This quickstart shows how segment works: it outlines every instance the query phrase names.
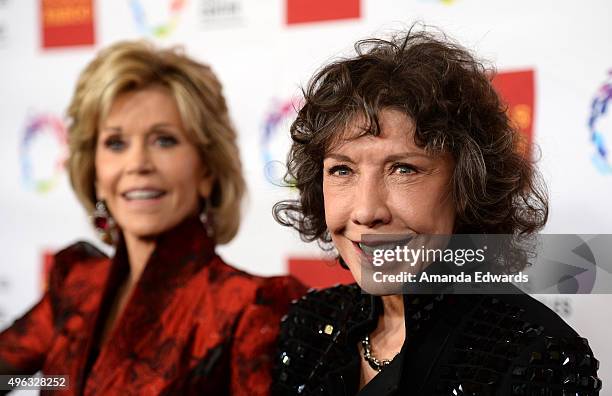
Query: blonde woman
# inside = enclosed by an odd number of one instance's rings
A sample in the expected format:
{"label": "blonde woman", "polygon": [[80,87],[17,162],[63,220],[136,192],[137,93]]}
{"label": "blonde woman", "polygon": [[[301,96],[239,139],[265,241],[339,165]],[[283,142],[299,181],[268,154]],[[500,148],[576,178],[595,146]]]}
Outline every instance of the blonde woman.
{"label": "blonde woman", "polygon": [[210,68],[175,50],[160,50],[144,42],[121,42],[100,52],[81,74],[68,113],[71,119],[69,173],[76,194],[91,216],[102,239],[116,247],[114,257],[108,258],[86,242],[73,245],[56,254],[49,285],[41,301],[0,335],[0,374],[29,374],[41,370],[45,375],[69,375],[70,387],[63,394],[109,395],[116,394],[268,394],[271,358],[278,329],[277,324],[290,300],[302,293],[301,285],[289,278],[258,278],[226,265],[215,252],[215,245],[231,241],[240,224],[240,204],[245,188],[236,141],[220,83]]}

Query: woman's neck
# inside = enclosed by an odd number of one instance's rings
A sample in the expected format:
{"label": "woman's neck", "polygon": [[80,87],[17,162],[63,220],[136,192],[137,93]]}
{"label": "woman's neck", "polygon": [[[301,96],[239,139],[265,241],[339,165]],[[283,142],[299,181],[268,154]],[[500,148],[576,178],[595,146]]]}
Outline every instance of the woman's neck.
{"label": "woman's neck", "polygon": [[379,319],[379,323],[377,327],[384,333],[395,338],[402,338],[402,344],[405,334],[403,295],[389,295],[387,296],[382,296],[383,312]]}
{"label": "woman's neck", "polygon": [[402,295],[382,296],[383,311],[379,317],[377,325],[375,329],[370,335],[370,339],[372,342],[373,348],[377,353],[379,359],[388,359],[392,358],[400,351],[405,339],[406,332],[404,316],[404,307]]}
{"label": "woman's neck", "polygon": [[130,272],[128,282],[128,287],[130,288],[136,285],[156,245],[155,239],[145,239],[130,235],[124,235],[130,268]]}
{"label": "woman's neck", "polygon": [[[404,343],[406,332],[404,316],[403,295],[392,295],[388,296],[382,296],[383,311],[379,317],[377,325],[374,331],[369,334],[371,352],[380,360],[392,360],[400,351]],[[363,358],[361,364],[360,382],[359,389],[362,388],[378,374]],[[360,354],[364,353],[363,348],[359,344]]]}

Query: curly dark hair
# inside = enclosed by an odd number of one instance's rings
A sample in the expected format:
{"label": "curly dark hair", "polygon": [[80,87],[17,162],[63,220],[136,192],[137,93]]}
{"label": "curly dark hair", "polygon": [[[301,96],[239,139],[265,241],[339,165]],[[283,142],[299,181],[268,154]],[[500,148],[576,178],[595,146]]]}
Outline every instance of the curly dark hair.
{"label": "curly dark hair", "polygon": [[335,61],[318,71],[303,91],[304,103],[290,129],[293,142],[288,158],[288,168],[285,180],[299,189],[299,199],[278,202],[273,209],[274,217],[280,224],[296,228],[304,241],[319,241],[324,248],[331,240],[325,221],[322,186],[324,157],[356,115],[364,117],[368,127],[364,134],[380,135],[378,116],[383,109],[397,109],[416,122],[415,143],[431,153],[450,152],[454,158],[455,166],[452,181],[452,194],[456,207],[455,234],[497,234],[530,235],[543,227],[548,218],[548,200],[546,190],[532,160],[521,149],[526,143],[509,119],[506,108],[491,84],[494,71],[486,67],[466,49],[440,33],[433,33],[413,27],[389,40],[369,39],[356,42],[356,56]]}

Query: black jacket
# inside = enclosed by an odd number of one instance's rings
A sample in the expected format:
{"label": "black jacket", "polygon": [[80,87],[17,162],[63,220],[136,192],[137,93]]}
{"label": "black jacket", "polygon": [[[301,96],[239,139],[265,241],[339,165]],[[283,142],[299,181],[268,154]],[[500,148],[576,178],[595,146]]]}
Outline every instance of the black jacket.
{"label": "black jacket", "polygon": [[362,293],[357,284],[310,292],[295,303],[287,316],[283,319],[273,393],[277,395],[357,395],[361,396],[412,395],[598,395],[602,383],[597,377],[598,364],[585,338],[580,338],[573,329],[543,304],[525,294],[499,295],[406,295],[404,299],[407,336],[401,351],[387,367],[359,392],[360,356],[357,346],[360,340],[375,329],[381,308],[380,298]]}

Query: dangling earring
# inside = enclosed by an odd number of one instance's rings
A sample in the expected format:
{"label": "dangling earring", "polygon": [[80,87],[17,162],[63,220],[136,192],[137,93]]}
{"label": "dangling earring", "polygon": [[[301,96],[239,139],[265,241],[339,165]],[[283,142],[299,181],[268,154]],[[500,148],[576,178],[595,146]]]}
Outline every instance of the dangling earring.
{"label": "dangling earring", "polygon": [[92,215],[92,221],[95,229],[100,239],[102,239],[105,243],[112,244],[114,241],[114,236],[116,223],[110,214],[108,210],[104,201],[98,200],[95,205],[95,209]]}
{"label": "dangling earring", "polygon": [[209,199],[205,198],[202,205],[202,209],[200,213],[199,218],[205,229],[208,237],[212,237],[214,234],[214,230],[211,224],[212,221],[209,217],[208,209],[210,205],[209,204]]}

